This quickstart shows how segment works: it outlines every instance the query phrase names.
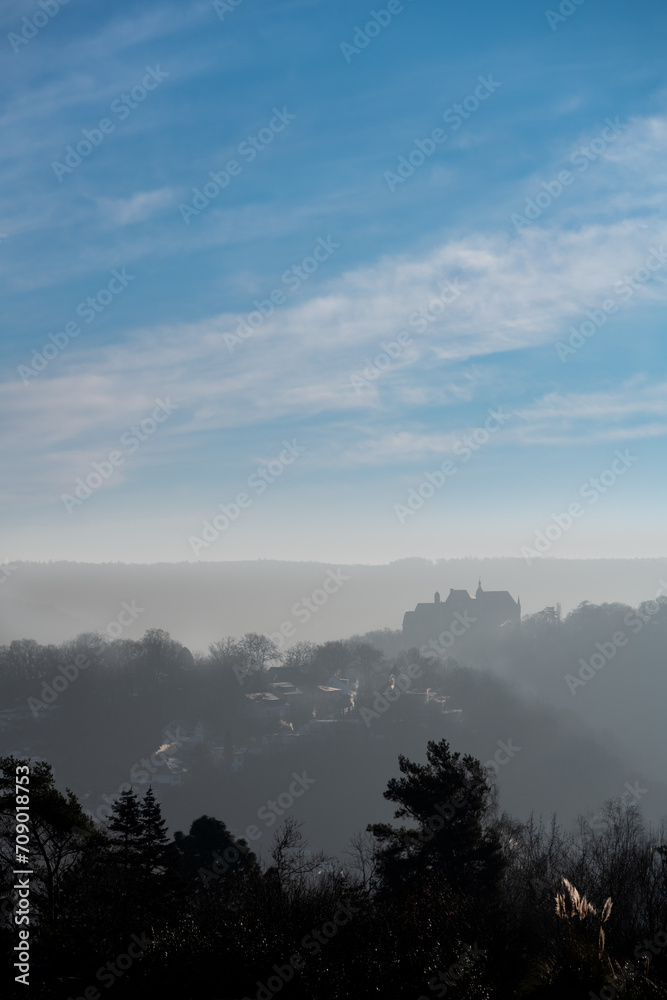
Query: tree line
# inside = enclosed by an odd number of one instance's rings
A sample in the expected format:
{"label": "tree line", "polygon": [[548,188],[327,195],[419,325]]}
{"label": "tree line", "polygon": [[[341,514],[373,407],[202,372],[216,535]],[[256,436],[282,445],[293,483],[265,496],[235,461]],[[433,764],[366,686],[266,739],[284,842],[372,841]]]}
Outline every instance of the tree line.
{"label": "tree line", "polygon": [[[33,997],[98,999],[112,986],[117,997],[142,998],[148,990],[190,1000],[269,1000],[274,996],[330,1000],[387,996],[408,1000],[449,996],[469,1000],[581,997],[667,998],[667,848],[664,830],[647,829],[636,806],[610,801],[595,822],[582,820],[573,831],[531,820],[522,824],[499,812],[491,775],[475,757],[453,752],[445,739],[428,742],[424,764],[398,756],[399,774],[389,780],[383,796],[395,806],[395,823],[373,823],[352,839],[340,859],[309,851],[298,824],[289,819],[277,830],[268,859],[261,861],[245,840],[234,837],[223,821],[204,814],[170,838],[153,789],[141,796],[129,789],[115,803],[106,830],[95,827],[72,792],[58,790],[50,764],[30,761],[30,983]],[[14,979],[17,897],[14,891],[16,772],[26,761],[12,756],[0,758],[1,945],[7,995],[22,995]]]}

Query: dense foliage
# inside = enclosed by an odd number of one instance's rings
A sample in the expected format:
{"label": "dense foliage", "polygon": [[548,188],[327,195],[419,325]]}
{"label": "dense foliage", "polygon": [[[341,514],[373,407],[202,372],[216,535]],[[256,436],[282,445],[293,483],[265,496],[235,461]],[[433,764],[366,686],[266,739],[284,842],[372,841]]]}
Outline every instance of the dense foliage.
{"label": "dense foliage", "polygon": [[[33,762],[31,778],[31,995],[39,998],[103,996],[112,985],[117,997],[143,997],[147,993],[196,1000],[284,997],[340,1000],[344,998],[457,996],[465,1000],[582,996],[667,997],[667,852],[662,835],[646,830],[636,807],[610,802],[601,820],[567,834],[556,825],[520,824],[497,814],[491,779],[476,759],[454,753],[443,740],[428,743],[426,765],[399,758],[401,777],[391,779],[385,792],[403,825],[370,825],[338,862],[308,852],[296,822],[287,820],[275,835],[270,863],[262,867],[246,842],[235,838],[221,820],[204,815],[169,840],[155,794],[126,791],[116,802],[106,831],[100,831],[86,818],[72,792],[57,790],[49,764]],[[14,919],[15,774],[25,760],[1,757],[0,803],[3,915],[0,937],[5,970],[11,969],[17,930]],[[7,984],[5,995],[21,996],[22,986]]]}

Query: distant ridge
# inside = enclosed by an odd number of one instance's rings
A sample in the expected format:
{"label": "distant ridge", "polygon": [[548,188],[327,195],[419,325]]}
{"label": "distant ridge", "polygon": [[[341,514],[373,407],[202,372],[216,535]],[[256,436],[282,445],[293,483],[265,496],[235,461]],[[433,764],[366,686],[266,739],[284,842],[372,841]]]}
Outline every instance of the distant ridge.
{"label": "distant ridge", "polygon": [[[102,629],[117,617],[123,602],[135,601],[143,609],[125,635],[136,638],[148,628],[164,628],[195,651],[226,635],[240,635],[248,631],[274,633],[286,624],[285,632],[295,631],[284,645],[303,640],[319,642],[383,628],[400,629],[405,611],[431,599],[436,589],[448,594],[450,587],[474,590],[481,574],[485,588],[520,594],[524,616],[561,602],[564,614],[586,599],[594,603],[619,602],[635,605],[656,595],[661,579],[667,579],[667,558],[586,560],[544,558],[528,566],[522,558],[428,560],[410,557],[384,565],[335,565],[315,562],[257,561],[143,564],[51,562],[11,564],[16,568],[0,586],[0,643],[31,637],[41,642],[60,642],[83,630]],[[329,572],[341,571],[340,585],[331,582]]]}

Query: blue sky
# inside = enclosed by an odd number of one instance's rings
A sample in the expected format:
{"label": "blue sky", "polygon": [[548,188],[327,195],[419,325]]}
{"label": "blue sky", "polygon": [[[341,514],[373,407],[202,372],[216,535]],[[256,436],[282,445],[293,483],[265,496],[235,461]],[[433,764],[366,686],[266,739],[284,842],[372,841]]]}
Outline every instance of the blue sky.
{"label": "blue sky", "polygon": [[[550,6],[536,2],[447,4],[417,0],[372,6],[352,0],[84,4],[6,0],[0,15],[3,89],[0,155],[0,269],[2,284],[3,558],[153,561],[270,558],[379,563],[410,556],[518,555],[574,502],[583,510],[543,554],[566,557],[665,555],[661,503],[666,483],[667,381],[663,316],[667,290],[665,11],[659,0],[570,2]],[[617,452],[631,457],[621,472],[609,472],[595,504],[581,499],[583,485],[618,463]],[[465,458],[465,438],[490,420],[490,410],[505,415]],[[443,485],[429,486],[447,460],[456,468]],[[249,478],[276,460],[262,491]],[[205,547],[192,542],[222,511]],[[241,495],[248,497],[232,520],[223,511]]]}

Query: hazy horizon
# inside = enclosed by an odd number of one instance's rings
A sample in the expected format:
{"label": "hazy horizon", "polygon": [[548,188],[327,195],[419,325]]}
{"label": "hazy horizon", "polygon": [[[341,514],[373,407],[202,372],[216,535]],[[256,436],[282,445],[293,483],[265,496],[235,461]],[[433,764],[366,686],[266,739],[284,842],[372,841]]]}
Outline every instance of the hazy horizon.
{"label": "hazy horizon", "polygon": [[[422,601],[432,601],[436,589],[446,595],[450,588],[474,591],[480,578],[486,590],[507,590],[521,601],[524,616],[560,604],[565,615],[584,600],[597,604],[619,602],[635,606],[667,590],[667,559],[597,560],[538,559],[534,561],[501,559],[404,560],[378,565],[264,560],[221,563],[141,564],[64,562],[12,564],[16,567],[0,586],[0,642],[29,637],[42,641],[62,641],[90,629],[104,629],[108,622],[114,620],[123,601],[134,600],[144,609],[124,634],[133,639],[149,628],[163,628],[194,650],[205,650],[210,642],[249,631],[271,634],[286,620],[295,622],[295,635],[285,641],[284,649],[301,640],[321,642],[384,628],[401,629],[403,614]],[[311,613],[293,613],[293,607],[321,586],[328,573],[340,570],[347,577],[322,607]]]}

